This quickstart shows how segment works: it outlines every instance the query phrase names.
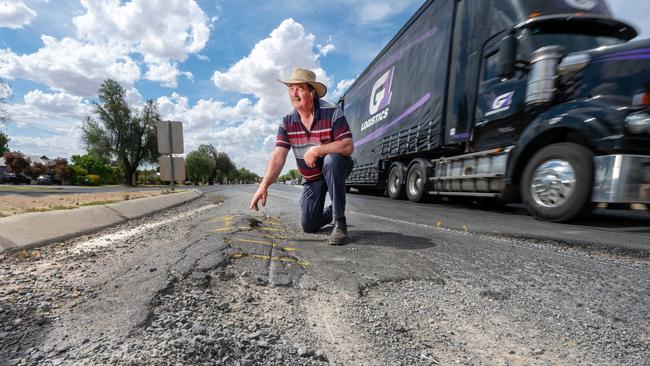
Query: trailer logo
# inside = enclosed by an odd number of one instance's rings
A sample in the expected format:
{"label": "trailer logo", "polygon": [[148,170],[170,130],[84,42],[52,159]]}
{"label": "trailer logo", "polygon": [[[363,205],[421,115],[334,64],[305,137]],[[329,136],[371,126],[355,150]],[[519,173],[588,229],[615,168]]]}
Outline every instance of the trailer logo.
{"label": "trailer logo", "polygon": [[394,67],[393,67],[378,78],[373,86],[370,97],[369,110],[370,118],[362,123],[361,130],[362,131],[384,120],[388,115],[389,108],[387,108],[390,103],[392,95],[391,86],[392,88],[392,81],[394,73]]}
{"label": "trailer logo", "polygon": [[513,91],[501,95],[495,98],[491,106],[491,110],[486,113],[485,116],[489,116],[500,112],[507,111],[510,107],[512,102],[512,98],[515,92]]}
{"label": "trailer logo", "polygon": [[592,9],[598,5],[598,1],[594,0],[565,0],[566,3],[571,6],[577,9],[588,11],[592,10]]}
{"label": "trailer logo", "polygon": [[391,89],[392,79],[394,71],[394,67],[393,67],[381,76],[375,83],[372,89],[369,108],[370,115],[377,113],[380,109],[385,108],[390,102],[392,94]]}

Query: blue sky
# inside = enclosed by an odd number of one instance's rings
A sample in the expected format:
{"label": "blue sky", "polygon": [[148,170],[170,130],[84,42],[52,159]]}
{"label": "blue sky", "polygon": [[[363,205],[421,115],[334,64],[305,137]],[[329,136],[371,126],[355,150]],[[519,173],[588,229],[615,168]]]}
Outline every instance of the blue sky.
{"label": "blue sky", "polygon": [[[66,157],[85,151],[80,138],[80,122],[91,113],[91,104],[102,81],[110,77],[120,82],[126,88],[129,103],[135,109],[146,99],[157,100],[162,118],[183,121],[186,153],[203,143],[210,143],[231,156],[237,164],[262,175],[268,154],[272,150],[279,117],[290,110],[284,87],[275,80],[289,76],[293,66],[310,66],[329,87],[329,95],[334,101],[423,2],[412,0],[326,0],[298,1],[116,0],[0,0],[0,76],[9,82],[12,94],[6,107],[13,120],[1,129],[11,137],[10,148],[29,154]],[[636,25],[644,39],[650,34],[647,0],[609,0],[609,4],[615,15]],[[295,165],[290,159],[285,170]]]}

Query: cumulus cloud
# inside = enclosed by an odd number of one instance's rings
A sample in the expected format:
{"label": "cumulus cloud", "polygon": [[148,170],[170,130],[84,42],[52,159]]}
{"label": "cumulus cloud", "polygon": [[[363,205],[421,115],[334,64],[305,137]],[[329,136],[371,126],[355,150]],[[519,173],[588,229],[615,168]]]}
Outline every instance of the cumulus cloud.
{"label": "cumulus cloud", "polygon": [[12,135],[10,145],[12,150],[20,151],[26,154],[33,155],[44,155],[51,159],[59,157],[68,158],[75,154],[83,154],[85,150],[83,145],[78,137],[73,135],[62,134],[49,137],[36,137],[24,135]]}
{"label": "cumulus cloud", "polygon": [[335,45],[330,43],[323,45],[318,44],[320,45],[316,46],[318,47],[320,56],[325,56],[335,50]]}
{"label": "cumulus cloud", "polygon": [[341,80],[337,85],[335,90],[330,93],[332,94],[328,95],[327,99],[334,103],[336,103],[338,100],[353,83],[354,83],[355,79],[344,79],[346,80]]}
{"label": "cumulus cloud", "polygon": [[19,29],[30,23],[36,17],[37,13],[26,5],[23,1],[2,1],[0,4],[0,27],[4,27],[14,29]]}
{"label": "cumulus cloud", "polygon": [[177,63],[173,63],[166,61],[157,62],[148,64],[148,70],[145,76],[146,79],[160,82],[162,86],[173,88],[177,88],[177,80],[180,75],[183,75],[192,81],[193,77],[192,73],[179,71]]}
{"label": "cumulus cloud", "polygon": [[3,99],[9,98],[13,95],[13,91],[9,84],[3,83],[1,79],[0,82],[0,100]]}
{"label": "cumulus cloud", "polygon": [[44,83],[55,89],[62,90],[75,95],[88,96],[96,95],[98,89],[102,82],[108,78],[114,79],[127,88],[140,78],[140,70],[137,64],[128,56],[128,52],[123,47],[83,43],[73,39],[65,38],[59,41],[50,36],[42,35],[43,47],[36,52],[31,54],[18,55],[7,49],[0,50],[0,75],[12,79],[20,78]]}
{"label": "cumulus cloud", "polygon": [[215,85],[220,88],[247,94],[251,94],[259,98],[255,108],[257,112],[273,116],[277,116],[288,112],[291,108],[286,93],[286,88],[276,80],[288,78],[293,68],[298,66],[312,69],[316,74],[318,80],[329,86],[332,82],[324,70],[318,65],[318,53],[315,54],[314,35],[306,33],[302,25],[290,18],[285,20],[275,29],[270,33],[269,37],[259,41],[248,55],[233,65],[225,72],[215,71],[212,79]]}
{"label": "cumulus cloud", "polygon": [[190,106],[188,98],[174,92],[170,97],[164,96],[157,99],[158,108],[162,118],[168,120],[175,120],[183,122],[186,129],[193,131],[196,130],[201,133],[208,132],[213,129],[242,121],[252,115],[254,109],[251,101],[246,98],[241,99],[233,106],[229,106],[225,103],[218,101],[200,99],[194,106]]}
{"label": "cumulus cloud", "polygon": [[[6,108],[11,116],[15,130],[11,135],[11,148],[26,153],[44,155],[51,157],[68,157],[73,154],[80,153],[84,150],[81,140],[81,123],[84,118],[92,113],[92,106],[82,98],[64,93],[47,93],[40,90],[32,90],[23,97],[24,103],[7,105]],[[33,135],[35,131],[41,134],[46,133],[47,137]]]}
{"label": "cumulus cloud", "polygon": [[92,113],[92,107],[80,97],[61,92],[57,93],[45,93],[40,90],[33,90],[24,95],[24,101],[26,106],[34,108],[44,115],[49,115],[54,114],[58,116],[57,119],[63,116],[79,120]]}
{"label": "cumulus cloud", "polygon": [[78,35],[84,39],[96,42],[120,43],[126,45],[144,56],[146,62],[152,59],[169,59],[179,61],[184,61],[190,53],[196,53],[202,50],[209,38],[210,31],[207,16],[194,0],[172,0],[168,1],[146,0],[134,0],[124,4],[119,0],[82,0],[81,4],[86,9],[86,13],[73,19]]}

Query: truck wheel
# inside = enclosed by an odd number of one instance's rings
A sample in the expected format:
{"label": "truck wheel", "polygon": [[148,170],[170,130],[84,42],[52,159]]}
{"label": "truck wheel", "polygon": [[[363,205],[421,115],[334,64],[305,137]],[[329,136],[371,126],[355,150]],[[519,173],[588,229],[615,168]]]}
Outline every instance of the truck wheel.
{"label": "truck wheel", "polygon": [[423,159],[415,159],[411,164],[406,177],[406,194],[409,200],[413,202],[420,202],[424,201],[427,195],[426,188],[428,178],[427,173],[427,167],[428,163]]}
{"label": "truck wheel", "polygon": [[403,163],[399,162],[395,162],[391,167],[387,180],[387,190],[388,196],[392,199],[403,199],[405,196],[404,181],[406,168]]}
{"label": "truck wheel", "polygon": [[594,170],[593,159],[593,153],[584,146],[573,143],[558,143],[546,147],[536,153],[528,163],[524,171],[521,183],[521,193],[528,210],[533,216],[547,221],[558,222],[568,221],[579,217],[587,212],[592,206],[590,200],[592,191]]}

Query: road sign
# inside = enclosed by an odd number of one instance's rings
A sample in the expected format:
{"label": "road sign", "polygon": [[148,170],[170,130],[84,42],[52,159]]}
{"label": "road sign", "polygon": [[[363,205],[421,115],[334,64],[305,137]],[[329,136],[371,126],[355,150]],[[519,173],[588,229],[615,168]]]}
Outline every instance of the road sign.
{"label": "road sign", "polygon": [[158,152],[161,154],[181,154],[184,152],[182,123],[178,121],[160,121],[156,123],[157,134]]}
{"label": "road sign", "polygon": [[[168,156],[164,156],[159,158],[160,174],[160,180],[165,181],[182,182],[186,180],[184,162],[184,158],[179,157],[175,157],[171,158]],[[171,161],[173,158],[173,170]]]}

